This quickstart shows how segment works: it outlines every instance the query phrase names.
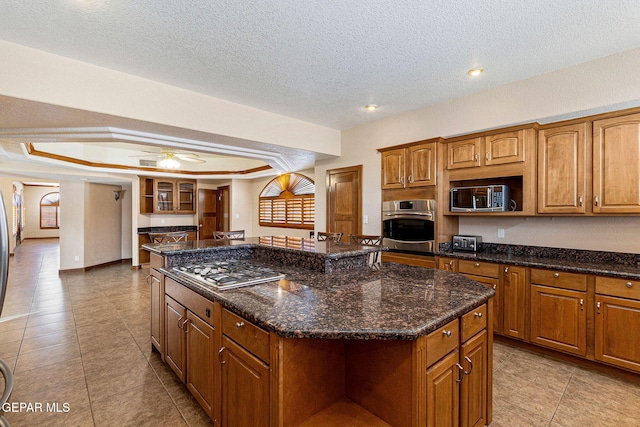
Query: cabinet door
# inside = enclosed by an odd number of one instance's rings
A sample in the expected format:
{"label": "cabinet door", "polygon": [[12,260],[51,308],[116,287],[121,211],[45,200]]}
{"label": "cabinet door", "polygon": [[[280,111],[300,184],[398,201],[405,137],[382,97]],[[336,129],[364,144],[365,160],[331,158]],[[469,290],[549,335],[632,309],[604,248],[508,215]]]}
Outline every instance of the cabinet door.
{"label": "cabinet door", "polygon": [[480,160],[480,155],[482,148],[482,137],[477,137],[477,138],[447,143],[447,170],[473,167],[477,167],[481,165]]}
{"label": "cabinet door", "polygon": [[525,130],[518,131],[508,132],[484,137],[484,164],[488,166],[511,163],[524,162],[525,158],[524,147]]}
{"label": "cabinet door", "polygon": [[483,330],[461,346],[460,363],[464,369],[464,376],[461,383],[460,396],[460,425],[464,427],[470,427],[485,426],[487,419],[488,363],[487,334],[486,330]]}
{"label": "cabinet door", "polygon": [[196,207],[195,199],[195,195],[196,185],[194,181],[182,181],[178,180],[176,184],[177,190],[177,201],[176,206],[178,213],[187,214],[191,213],[195,213]]}
{"label": "cabinet door", "polygon": [[526,268],[510,266],[504,268],[502,296],[503,300],[502,311],[503,317],[502,334],[514,338],[521,339],[525,339],[525,313],[526,289],[527,285],[526,278]]}
{"label": "cabinet door", "polygon": [[640,213],[640,113],[608,119],[593,122],[593,213]]}
{"label": "cabinet door", "polygon": [[407,179],[408,187],[414,187],[436,185],[436,143],[429,143],[414,146],[407,148]]}
{"label": "cabinet door", "polygon": [[595,346],[595,359],[607,363],[635,371],[640,373],[640,328],[636,326],[640,324],[640,301],[596,295],[596,315],[595,325],[596,329]]}
{"label": "cabinet door", "polygon": [[438,261],[438,268],[442,270],[451,271],[457,271],[456,267],[457,263],[455,259],[449,258],[440,257]]}
{"label": "cabinet door", "polygon": [[185,342],[184,325],[187,321],[186,316],[186,310],[183,306],[167,296],[165,296],[165,360],[183,383],[186,379],[186,371],[185,367],[186,361],[186,346]]}
{"label": "cabinet door", "polygon": [[174,193],[175,181],[171,180],[157,179],[154,182],[154,213],[174,213]]}
{"label": "cabinet door", "polygon": [[257,427],[269,425],[270,402],[269,397],[269,367],[227,337],[223,335],[222,342],[223,346],[221,357],[222,402],[221,425],[225,427],[248,426]]}
{"label": "cabinet door", "polygon": [[498,334],[502,334],[501,320],[502,312],[502,294],[500,282],[498,278],[479,276],[464,274],[469,278],[484,284],[488,287],[492,288],[496,293],[494,299],[493,320],[492,318],[493,326],[493,332]]}
{"label": "cabinet door", "polygon": [[214,342],[214,328],[189,311],[187,311],[187,318],[189,321],[185,326],[187,361],[186,365],[187,371],[187,387],[205,410],[213,419],[214,390],[214,358],[216,350]]}
{"label": "cabinet door", "polygon": [[381,182],[382,189],[404,188],[405,184],[405,149],[397,149],[393,150],[382,152],[381,156],[382,160],[382,184]]}
{"label": "cabinet door", "polygon": [[531,312],[530,339],[533,343],[582,356],[586,356],[586,325],[587,319],[585,307],[586,292],[562,289],[538,285],[531,285]]}
{"label": "cabinet door", "polygon": [[151,341],[153,346],[157,349],[160,354],[162,359],[164,360],[164,327],[165,300],[164,277],[161,273],[154,269],[150,269],[151,303]]}
{"label": "cabinet door", "polygon": [[427,371],[427,427],[454,427],[459,425],[459,380],[463,374],[459,367],[458,360],[459,354],[458,350],[450,353],[432,366]]}
{"label": "cabinet door", "polygon": [[540,130],[538,134],[538,213],[569,213],[578,214],[585,213],[586,187],[587,139],[587,123],[574,124],[555,128]]}

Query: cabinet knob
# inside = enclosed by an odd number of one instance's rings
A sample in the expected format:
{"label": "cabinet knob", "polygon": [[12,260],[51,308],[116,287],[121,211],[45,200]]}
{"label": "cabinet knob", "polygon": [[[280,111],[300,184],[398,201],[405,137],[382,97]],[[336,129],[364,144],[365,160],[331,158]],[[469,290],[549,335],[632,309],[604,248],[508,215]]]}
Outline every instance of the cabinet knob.
{"label": "cabinet knob", "polygon": [[245,324],[242,320],[241,322],[236,322],[236,328],[240,329],[241,328],[245,326]]}
{"label": "cabinet knob", "polygon": [[475,267],[479,267],[481,265],[479,263],[475,263],[474,265]]}
{"label": "cabinet knob", "polygon": [[633,285],[633,283],[631,282],[627,282],[626,285],[627,288],[631,288]]}
{"label": "cabinet knob", "polygon": [[583,206],[583,198],[581,195],[579,198],[579,206]]}
{"label": "cabinet knob", "polygon": [[442,334],[447,337],[451,337],[452,333],[451,330],[447,331],[448,330],[443,330]]}
{"label": "cabinet knob", "polygon": [[601,304],[601,302],[597,302],[596,306],[597,310],[597,314],[600,314]]}
{"label": "cabinet knob", "polygon": [[474,154],[474,162],[478,162],[479,158],[478,154],[476,154],[478,153]]}
{"label": "cabinet knob", "polygon": [[553,277],[556,278],[557,278],[561,275],[560,274],[556,272],[557,273],[554,273]]}
{"label": "cabinet knob", "polygon": [[483,314],[481,312],[477,312],[473,314],[475,315],[473,316],[480,318],[482,318]]}
{"label": "cabinet knob", "polygon": [[595,196],[595,206],[599,206],[599,201],[598,196]]}
{"label": "cabinet knob", "polygon": [[582,298],[579,300],[580,310],[584,310],[584,301]]}
{"label": "cabinet knob", "polygon": [[508,271],[509,267],[505,267],[504,272],[507,273],[508,273]]}

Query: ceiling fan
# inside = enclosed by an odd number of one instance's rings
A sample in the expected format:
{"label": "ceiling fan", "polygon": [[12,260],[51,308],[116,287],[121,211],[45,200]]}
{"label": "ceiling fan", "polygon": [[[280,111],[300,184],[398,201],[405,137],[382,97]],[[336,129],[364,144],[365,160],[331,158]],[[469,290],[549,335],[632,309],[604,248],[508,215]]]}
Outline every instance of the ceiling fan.
{"label": "ceiling fan", "polygon": [[149,151],[143,151],[150,154],[129,156],[130,157],[137,157],[158,158],[162,159],[158,162],[158,166],[163,168],[174,169],[180,167],[180,164],[177,159],[188,162],[197,163],[205,163],[205,160],[199,158],[198,154],[185,152],[179,152],[169,149],[163,148],[160,153]]}

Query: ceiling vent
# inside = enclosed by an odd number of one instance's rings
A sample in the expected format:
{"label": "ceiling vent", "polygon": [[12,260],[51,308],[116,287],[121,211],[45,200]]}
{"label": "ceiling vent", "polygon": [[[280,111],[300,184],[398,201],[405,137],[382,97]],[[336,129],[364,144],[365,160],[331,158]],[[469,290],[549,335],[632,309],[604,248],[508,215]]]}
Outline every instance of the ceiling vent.
{"label": "ceiling vent", "polygon": [[140,166],[151,167],[157,167],[157,161],[155,160],[151,160],[139,159],[139,164]]}

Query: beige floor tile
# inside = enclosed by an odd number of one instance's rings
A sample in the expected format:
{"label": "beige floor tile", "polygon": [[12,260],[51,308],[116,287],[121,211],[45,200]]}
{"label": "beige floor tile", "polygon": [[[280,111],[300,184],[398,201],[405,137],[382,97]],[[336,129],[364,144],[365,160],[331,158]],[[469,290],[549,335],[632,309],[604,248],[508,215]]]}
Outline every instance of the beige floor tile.
{"label": "beige floor tile", "polygon": [[38,325],[32,326],[28,326],[25,330],[24,338],[26,339],[33,338],[50,334],[55,333],[63,332],[71,330],[75,328],[75,323],[73,319],[66,319],[58,322],[46,323]]}
{"label": "beige floor tile", "polygon": [[93,401],[113,395],[137,387],[141,384],[149,384],[153,382],[161,384],[153,369],[149,365],[146,359],[142,359],[125,363],[112,365],[104,369],[87,372],[86,379],[87,386],[91,400]]}
{"label": "beige floor tile", "polygon": [[20,316],[22,317],[12,318],[11,319],[4,317],[0,319],[0,335],[5,332],[20,329],[24,330],[27,324],[28,316]]}
{"label": "beige floor tile", "polygon": [[80,350],[77,343],[73,343],[49,347],[45,349],[34,351],[18,355],[15,373],[36,368],[42,368],[59,362],[68,361],[80,357]]}
{"label": "beige floor tile", "polygon": [[0,332],[0,345],[2,345],[13,342],[22,340],[22,339],[24,335],[24,329],[16,329],[12,330]]}
{"label": "beige floor tile", "polygon": [[69,329],[45,335],[42,335],[30,338],[23,339],[20,351],[21,354],[31,352],[29,351],[41,350],[49,347],[66,344],[77,344],[77,335],[74,329]]}
{"label": "beige floor tile", "polygon": [[17,357],[19,353],[22,342],[21,340],[5,343],[0,343],[0,358],[6,359],[12,357]]}
{"label": "beige floor tile", "polygon": [[515,407],[511,402],[507,402],[499,399],[494,399],[493,416],[491,427],[547,427],[550,422],[550,418],[545,417],[531,411],[525,410],[519,407]]}
{"label": "beige floor tile", "polygon": [[[56,409],[62,412],[10,413],[6,415],[7,420],[14,426],[35,426],[58,427],[93,427],[94,423],[90,405],[84,405],[86,406],[70,405],[67,409],[61,405]],[[63,411],[68,410],[68,412]]]}
{"label": "beige floor tile", "polygon": [[49,314],[29,315],[27,325],[29,327],[37,326],[45,324],[55,323],[73,320],[73,311],[69,310]]}

